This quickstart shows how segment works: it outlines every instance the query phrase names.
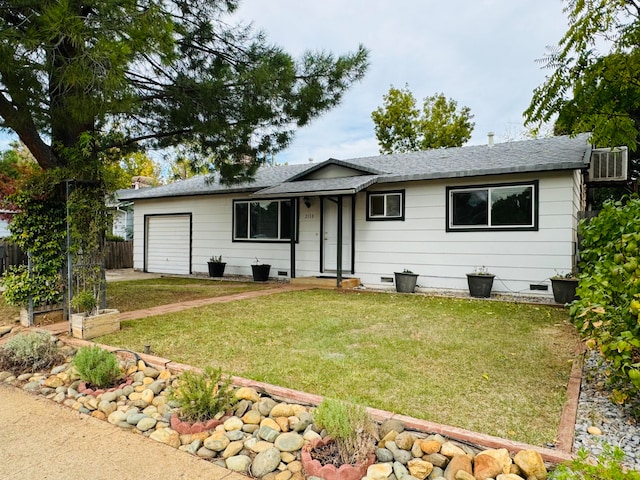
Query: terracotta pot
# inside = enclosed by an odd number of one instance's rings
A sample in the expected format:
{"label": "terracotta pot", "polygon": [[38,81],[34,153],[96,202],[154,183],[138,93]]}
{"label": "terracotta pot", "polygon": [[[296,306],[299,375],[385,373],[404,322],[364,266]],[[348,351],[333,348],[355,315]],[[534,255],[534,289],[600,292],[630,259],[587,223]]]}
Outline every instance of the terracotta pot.
{"label": "terracotta pot", "polygon": [[171,428],[181,434],[192,434],[199,433],[215,429],[219,425],[223,423],[222,420],[214,419],[203,422],[190,422],[181,420],[176,414],[172,414],[170,421]]}
{"label": "terracotta pot", "polygon": [[350,465],[344,464],[337,468],[333,465],[322,465],[318,460],[312,459],[310,451],[317,447],[327,445],[334,440],[330,437],[326,437],[314,440],[302,447],[302,465],[307,476],[313,476],[321,478],[325,480],[359,480],[366,476],[368,467],[374,463],[376,456],[372,454],[366,462],[355,465]]}

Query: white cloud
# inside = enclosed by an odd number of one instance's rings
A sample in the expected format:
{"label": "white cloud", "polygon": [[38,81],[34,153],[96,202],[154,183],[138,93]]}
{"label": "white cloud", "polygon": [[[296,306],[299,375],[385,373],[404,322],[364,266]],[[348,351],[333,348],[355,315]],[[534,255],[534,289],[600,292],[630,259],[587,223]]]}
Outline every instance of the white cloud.
{"label": "white cloud", "polygon": [[457,101],[459,106],[470,106],[476,125],[470,144],[485,143],[487,132],[494,131],[499,142],[501,135],[524,129],[522,113],[528,105],[534,88],[544,80],[545,73],[535,61],[543,55],[547,45],[556,44],[567,28],[561,0],[471,0],[456,2],[397,0],[393,3],[381,0],[302,2],[298,0],[243,0],[237,16],[264,30],[270,40],[295,55],[307,50],[332,50],[336,55],[354,50],[360,42],[370,49],[371,66],[364,80],[347,93],[341,105],[300,131],[290,147],[276,156],[291,163],[306,162],[310,156],[316,159],[332,157],[341,158],[375,155],[378,151],[370,115],[381,103],[391,84],[402,88],[406,82],[418,100],[438,92]]}

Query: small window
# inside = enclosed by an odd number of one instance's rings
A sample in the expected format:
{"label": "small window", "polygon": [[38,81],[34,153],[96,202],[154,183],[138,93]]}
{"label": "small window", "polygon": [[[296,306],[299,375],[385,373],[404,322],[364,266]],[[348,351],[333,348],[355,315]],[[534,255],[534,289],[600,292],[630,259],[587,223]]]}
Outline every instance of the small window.
{"label": "small window", "polygon": [[478,186],[463,188],[447,187],[447,231],[461,230],[465,231],[474,230],[537,230],[537,200],[538,182],[532,182],[524,184],[496,185],[492,186]]}
{"label": "small window", "polygon": [[233,240],[242,241],[289,241],[291,237],[291,216],[295,214],[295,208],[291,208],[291,200],[272,200],[268,201],[234,201],[233,232]]}
{"label": "small window", "polygon": [[404,220],[404,203],[405,191],[400,191],[367,193],[367,220]]}

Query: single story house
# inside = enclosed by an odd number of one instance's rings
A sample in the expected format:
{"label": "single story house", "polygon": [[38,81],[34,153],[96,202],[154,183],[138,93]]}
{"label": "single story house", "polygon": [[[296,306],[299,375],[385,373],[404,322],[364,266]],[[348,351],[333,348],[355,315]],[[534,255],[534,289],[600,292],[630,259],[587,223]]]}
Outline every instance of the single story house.
{"label": "single story house", "polygon": [[[593,156],[588,133],[572,137],[568,136],[342,160],[330,159],[325,162],[261,167],[253,182],[228,186],[207,175],[162,186],[122,192],[119,199],[134,202],[134,269],[152,272],[180,274],[206,273],[209,257],[222,255],[227,274],[250,275],[252,262],[271,264],[271,277],[284,278],[318,276],[359,278],[364,286],[393,287],[394,272],[407,269],[419,274],[418,285],[425,288],[466,290],[466,274],[482,266],[495,275],[493,292],[543,294],[551,276],[572,271],[576,261],[578,212],[585,209],[585,191]],[[617,150],[611,168],[626,160],[626,150]],[[613,175],[601,169],[600,180]]]}

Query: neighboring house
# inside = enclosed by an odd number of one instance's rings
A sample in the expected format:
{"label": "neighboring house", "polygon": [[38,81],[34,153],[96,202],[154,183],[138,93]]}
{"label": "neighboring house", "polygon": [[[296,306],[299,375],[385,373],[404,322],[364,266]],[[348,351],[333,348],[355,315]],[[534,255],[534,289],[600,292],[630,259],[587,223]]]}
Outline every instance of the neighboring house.
{"label": "neighboring house", "polygon": [[112,221],[111,233],[115,236],[121,237],[125,240],[132,240],[133,236],[134,214],[132,201],[122,200],[120,198],[123,194],[129,191],[128,189],[123,189],[115,192],[112,198],[107,199],[106,204],[111,213]]}
{"label": "neighboring house", "polygon": [[[372,157],[260,168],[253,183],[227,186],[207,177],[197,177],[159,187],[121,192],[120,199],[134,202],[134,268],[151,272],[183,274],[207,272],[207,260],[213,255],[222,255],[229,274],[249,275],[255,261],[272,264],[271,277],[345,276],[358,277],[365,286],[391,286],[394,272],[409,269],[419,274],[419,287],[466,290],[466,274],[483,265],[496,276],[493,292],[541,293],[539,285],[548,285],[550,276],[571,271],[575,263],[578,217],[585,204],[585,190],[592,154],[586,133],[572,138],[566,136],[500,144],[443,149]],[[624,150],[615,154],[612,166],[627,158]]]}

